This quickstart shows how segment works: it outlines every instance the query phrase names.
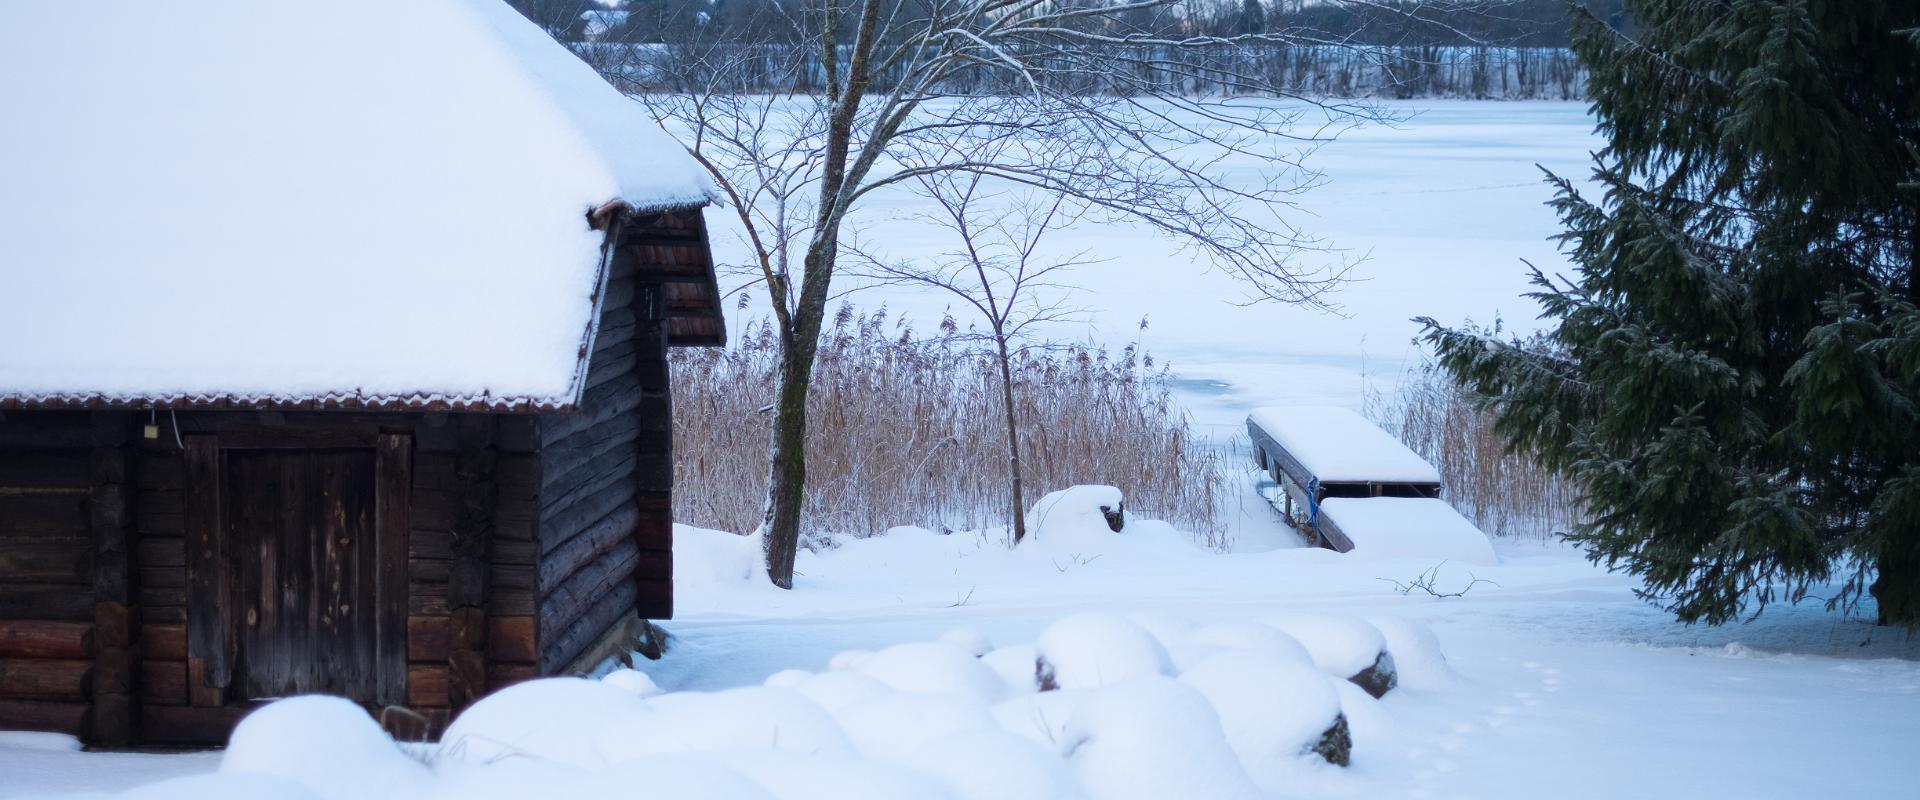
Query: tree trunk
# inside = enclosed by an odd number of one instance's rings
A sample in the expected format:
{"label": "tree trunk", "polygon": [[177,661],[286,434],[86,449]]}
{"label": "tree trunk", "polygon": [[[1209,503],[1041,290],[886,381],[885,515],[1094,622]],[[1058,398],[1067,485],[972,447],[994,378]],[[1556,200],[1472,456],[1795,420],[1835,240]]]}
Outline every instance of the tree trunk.
{"label": "tree trunk", "polygon": [[1008,439],[1013,535],[1013,541],[1016,545],[1024,539],[1026,532],[1022,486],[1022,470],[1014,396],[1011,380],[1010,361],[1005,336],[996,335],[1003,392],[1003,400]]}
{"label": "tree trunk", "polygon": [[1876,598],[1878,609],[1878,624],[1883,625],[1901,625],[1909,628],[1920,627],[1920,558],[1882,553],[1876,560],[1877,577],[1868,591]]}
{"label": "tree trunk", "polygon": [[782,360],[778,380],[767,515],[762,527],[768,576],[775,586],[791,590],[804,504],[807,402],[819,337],[826,311],[827,291],[837,252],[837,222],[817,232],[804,261],[806,272],[799,301],[792,315],[791,330],[782,330]]}

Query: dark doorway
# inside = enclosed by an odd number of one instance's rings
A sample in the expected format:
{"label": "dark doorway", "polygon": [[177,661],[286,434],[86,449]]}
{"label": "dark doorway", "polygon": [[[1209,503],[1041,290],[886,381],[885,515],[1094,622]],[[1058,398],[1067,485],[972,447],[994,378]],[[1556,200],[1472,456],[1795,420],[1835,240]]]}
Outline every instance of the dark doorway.
{"label": "dark doorway", "polygon": [[225,515],[233,604],[229,612],[235,631],[231,700],[248,700],[311,693],[337,694],[368,703],[375,701],[377,620],[375,522],[375,453],[371,450],[228,450],[225,455]]}

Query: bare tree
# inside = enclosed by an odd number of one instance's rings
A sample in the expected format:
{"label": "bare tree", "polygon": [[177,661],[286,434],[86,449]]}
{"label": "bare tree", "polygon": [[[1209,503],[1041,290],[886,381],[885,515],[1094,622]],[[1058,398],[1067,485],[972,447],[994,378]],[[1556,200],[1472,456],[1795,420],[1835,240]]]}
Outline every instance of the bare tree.
{"label": "bare tree", "polygon": [[[1182,58],[1181,54],[1280,44],[1343,45],[1299,29],[1221,36],[1181,32],[1188,0],[1135,0],[1100,6],[1037,0],[807,0],[773,6],[791,33],[769,45],[804,47],[807,57],[769,64],[752,49],[700,41],[628,50],[637,63],[600,65],[634,92],[711,173],[743,225],[768,295],[782,350],[764,534],[769,575],[776,585],[789,588],[802,519],[807,392],[841,248],[841,232],[850,212],[881,190],[942,174],[978,175],[1059,197],[1070,216],[1123,221],[1165,234],[1206,264],[1242,278],[1250,298],[1318,305],[1348,264],[1286,218],[1298,194],[1319,181],[1302,159],[1348,125],[1382,116],[1374,106],[1299,96],[1255,73],[1236,71],[1233,59]],[[793,96],[743,97],[734,92],[743,77],[769,69],[795,69],[819,78],[820,92]],[[1011,94],[969,94],[954,90],[969,81],[1014,88]],[[1181,89],[1198,81],[1225,89],[1226,95],[1191,96]],[[1239,96],[1292,98],[1293,103],[1245,102]]]}
{"label": "bare tree", "polygon": [[1013,359],[1035,345],[1028,335],[1034,327],[1075,317],[1077,310],[1065,304],[1073,288],[1057,281],[1062,272],[1092,262],[1085,252],[1050,260],[1039,251],[1048,232],[1074,223],[1065,195],[994,190],[981,173],[932,171],[917,177],[918,193],[934,202],[936,209],[918,217],[953,234],[958,247],[931,260],[889,260],[853,243],[846,245],[859,271],[884,283],[903,283],[938,289],[958,299],[983,318],[985,332],[955,330],[950,336],[985,339],[992,347],[997,366],[1006,437],[1012,542],[1017,545],[1026,535],[1020,443]]}

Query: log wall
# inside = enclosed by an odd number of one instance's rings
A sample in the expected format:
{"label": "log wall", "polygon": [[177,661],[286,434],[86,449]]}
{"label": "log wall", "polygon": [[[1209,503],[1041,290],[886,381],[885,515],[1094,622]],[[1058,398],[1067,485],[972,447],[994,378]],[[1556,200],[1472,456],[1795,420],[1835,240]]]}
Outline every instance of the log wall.
{"label": "log wall", "polygon": [[623,621],[632,617],[671,617],[671,405],[665,364],[670,312],[663,275],[645,258],[667,251],[647,246],[649,235],[675,235],[651,224],[628,227],[616,249],[608,276],[583,399],[577,412],[540,419],[540,490],[538,496],[539,567],[535,579],[540,637],[539,667],[547,674],[567,668]]}

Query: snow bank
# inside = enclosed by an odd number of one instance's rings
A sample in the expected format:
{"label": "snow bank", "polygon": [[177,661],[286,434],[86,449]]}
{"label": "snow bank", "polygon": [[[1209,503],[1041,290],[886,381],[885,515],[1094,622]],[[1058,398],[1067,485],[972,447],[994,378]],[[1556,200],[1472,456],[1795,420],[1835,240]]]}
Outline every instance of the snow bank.
{"label": "snow bank", "polygon": [[1249,416],[1249,421],[1270,436],[1312,475],[1326,482],[1439,483],[1440,477],[1436,469],[1394,437],[1350,409],[1330,406],[1257,407]]}
{"label": "snow bank", "polygon": [[[0,398],[447,401],[568,405],[577,395],[582,336],[593,319],[603,236],[587,227],[585,212],[615,199],[648,209],[706,203],[713,194],[704,172],[639,106],[500,0],[337,0],[324,3],[139,3],[79,18],[61,4],[0,3],[0,93],[0,151],[10,154],[0,189],[0,235],[7,252],[0,264]],[[125,209],[107,226],[86,209]]]}
{"label": "snow bank", "polygon": [[[580,797],[652,796],[717,800],[941,800],[1163,800],[1170,797],[1246,800],[1325,783],[1327,742],[1377,747],[1392,728],[1391,708],[1322,670],[1343,668],[1387,638],[1360,620],[1300,614],[1277,625],[1229,620],[1195,628],[1175,618],[1082,613],[1043,628],[1036,643],[1006,646],[975,656],[988,642],[972,631],[838,656],[827,671],[786,670],[767,677],[762,685],[711,692],[664,692],[642,673],[617,669],[602,679],[550,678],[516,684],[484,698],[454,719],[440,744],[403,751],[358,706],[343,699],[313,696],[276,701],[253,713],[237,728],[217,775],[150,785],[129,796],[171,800],[283,797],[298,800],[522,800],[529,796]],[[1424,670],[1442,664],[1430,631],[1414,623],[1380,622]],[[1169,643],[1208,653],[1178,674],[1165,651]],[[29,747],[70,748],[70,739],[7,737]],[[1041,692],[1035,673],[1040,662],[1050,666],[1058,688]]]}
{"label": "snow bank", "polygon": [[1348,555],[1374,559],[1450,560],[1483,565],[1496,564],[1497,559],[1486,535],[1444,501],[1430,498],[1330,498],[1321,502],[1320,513],[1352,541],[1353,547]]}
{"label": "snow bank", "polygon": [[1437,638],[1429,627],[1420,622],[1396,616],[1377,615],[1364,617],[1383,637],[1388,652],[1392,654],[1400,686],[1421,690],[1437,690],[1451,687],[1456,679],[1456,674],[1446,660]]}

